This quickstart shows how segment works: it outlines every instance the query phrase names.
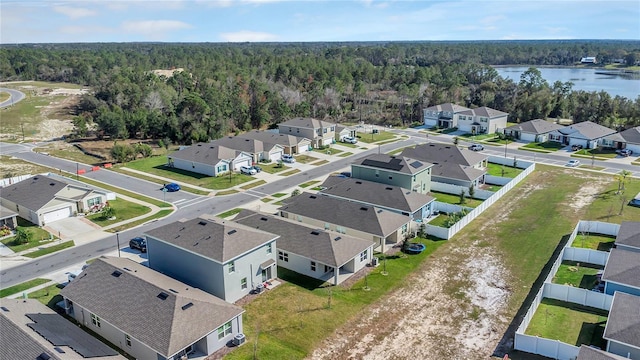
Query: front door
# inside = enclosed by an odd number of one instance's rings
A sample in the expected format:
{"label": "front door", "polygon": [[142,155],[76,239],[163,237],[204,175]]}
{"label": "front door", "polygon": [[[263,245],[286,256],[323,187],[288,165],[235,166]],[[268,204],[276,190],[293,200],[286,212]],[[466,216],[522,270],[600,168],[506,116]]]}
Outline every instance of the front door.
{"label": "front door", "polygon": [[261,275],[262,273],[262,282],[263,282],[267,281],[271,279],[271,267],[267,267],[269,268],[263,269],[262,270]]}

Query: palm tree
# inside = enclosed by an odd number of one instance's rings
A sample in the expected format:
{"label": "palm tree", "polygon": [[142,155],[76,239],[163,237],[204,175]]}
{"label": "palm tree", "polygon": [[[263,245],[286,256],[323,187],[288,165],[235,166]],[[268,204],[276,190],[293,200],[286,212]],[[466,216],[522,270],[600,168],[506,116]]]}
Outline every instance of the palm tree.
{"label": "palm tree", "polygon": [[618,182],[618,189],[617,194],[625,191],[625,185],[629,178],[631,174],[631,172],[627,170],[622,170],[622,171],[614,176],[614,177]]}

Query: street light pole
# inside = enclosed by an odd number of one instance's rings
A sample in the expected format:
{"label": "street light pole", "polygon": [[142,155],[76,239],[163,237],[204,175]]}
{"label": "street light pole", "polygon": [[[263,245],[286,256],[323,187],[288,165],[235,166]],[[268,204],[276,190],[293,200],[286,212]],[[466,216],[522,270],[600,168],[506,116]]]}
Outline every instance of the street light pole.
{"label": "street light pole", "polygon": [[119,236],[119,232],[116,233],[117,243],[118,257],[120,257],[120,249]]}
{"label": "street light pole", "polygon": [[508,140],[509,139],[505,138],[505,151],[504,156],[506,160],[507,157],[507,148]]}
{"label": "street light pole", "polygon": [[77,161],[76,166],[76,180],[80,179],[79,178],[79,164]]}

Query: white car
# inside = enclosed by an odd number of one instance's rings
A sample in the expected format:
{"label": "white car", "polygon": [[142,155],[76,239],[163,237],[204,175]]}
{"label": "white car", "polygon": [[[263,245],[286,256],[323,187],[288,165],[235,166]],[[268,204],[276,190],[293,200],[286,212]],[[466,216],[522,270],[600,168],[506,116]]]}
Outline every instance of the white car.
{"label": "white car", "polygon": [[250,166],[241,166],[240,168],[240,172],[243,174],[249,175],[253,175],[257,174],[257,170]]}
{"label": "white car", "polygon": [[566,166],[571,167],[577,167],[580,163],[580,161],[578,160],[569,160],[567,164],[566,165]]}
{"label": "white car", "polygon": [[281,158],[281,160],[285,163],[295,163],[295,158],[291,155],[287,154],[283,154]]}
{"label": "white car", "polygon": [[346,136],[342,138],[342,142],[346,143],[355,144],[358,142],[357,138],[349,136]]}

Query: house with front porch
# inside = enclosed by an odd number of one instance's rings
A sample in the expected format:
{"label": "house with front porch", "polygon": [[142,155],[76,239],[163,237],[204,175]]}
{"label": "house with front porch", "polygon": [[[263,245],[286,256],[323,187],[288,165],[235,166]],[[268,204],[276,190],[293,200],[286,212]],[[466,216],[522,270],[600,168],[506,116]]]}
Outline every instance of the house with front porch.
{"label": "house with front porch", "polygon": [[336,124],[312,118],[303,118],[299,117],[278,124],[279,132],[280,134],[291,135],[306,138],[311,140],[311,145],[316,148],[329,145],[335,142]]}
{"label": "house with front porch", "polygon": [[445,129],[454,128],[458,127],[459,114],[470,109],[453,103],[446,103],[444,104],[436,105],[423,109],[424,125],[431,127],[435,127]]}
{"label": "house with front porch", "polygon": [[149,267],[220,298],[228,302],[233,303],[247,295],[261,284],[277,277],[276,256],[276,243],[277,235],[245,226],[234,222],[209,216],[203,216],[198,218],[173,222],[148,231],[144,234],[147,240],[147,253]]}
{"label": "house with front porch", "polygon": [[335,136],[335,140],[338,142],[342,141],[345,137],[351,137],[356,138],[357,136],[357,129],[356,127],[337,124],[336,127]]}
{"label": "house with front porch", "polygon": [[304,153],[310,150],[311,144],[311,140],[307,138],[284,134],[272,131],[264,131],[254,130],[238,135],[239,138],[252,139],[261,141],[267,144],[276,144],[282,146],[284,155],[285,154],[291,155]]}
{"label": "house with front porch", "polygon": [[431,168],[431,181],[436,182],[468,187],[472,186],[476,187],[484,183],[484,176],[486,175],[488,162],[488,156],[481,153],[468,150],[453,145],[438,143],[427,143],[411,148],[405,148],[400,155],[427,162],[433,165]]}
{"label": "house with front porch", "polygon": [[590,121],[586,121],[567,126],[549,133],[549,141],[555,141],[567,146],[579,145],[588,149],[593,149],[603,145],[603,141],[605,137],[616,133],[616,131]]}
{"label": "house with front porch", "polygon": [[385,154],[371,154],[357,160],[351,164],[352,177],[359,179],[377,182],[390,185],[397,186],[424,194],[429,193],[431,188],[431,169],[433,164],[413,158],[405,156],[396,156]]}
{"label": "house with front porch", "polygon": [[264,231],[275,233],[280,236],[277,243],[278,260],[276,265],[312,278],[338,285],[372,262],[374,242],[335,232],[318,229],[281,217],[261,213],[244,209],[233,219],[238,223]]}
{"label": "house with front porch", "polygon": [[621,132],[609,135],[603,138],[601,145],[605,147],[617,149],[626,149],[631,150],[634,156],[640,155],[640,126],[628,129]]}
{"label": "house with front porch", "polygon": [[283,200],[284,205],[278,208],[280,216],[322,229],[373,241],[375,245],[374,250],[384,252],[405,239],[410,232],[410,217],[372,206],[332,197],[304,192],[302,194]]}
{"label": "house with front porch", "polygon": [[265,142],[255,139],[239,137],[240,136],[227,136],[215,140],[210,143],[213,144],[249,154],[252,156],[252,162],[257,163],[263,161],[271,162],[280,160],[284,151],[284,147],[278,144]]}
{"label": "house with front porch", "polygon": [[358,203],[358,204],[369,205],[399,214],[410,217],[414,220],[422,219],[430,216],[434,211],[435,198],[428,194],[423,194],[403,188],[375,182],[352,178],[343,178],[335,176],[329,176],[321,186],[322,190],[317,194],[333,197]]}
{"label": "house with front porch", "polygon": [[513,139],[528,142],[535,142],[540,143],[548,141],[550,133],[564,128],[564,126],[548,121],[541,119],[536,119],[528,121],[519,124],[504,128],[504,134],[511,137]]}
{"label": "house with front porch", "polygon": [[606,350],[611,353],[619,355],[624,358],[633,359],[640,359],[640,296],[632,295],[621,292],[616,292],[613,299],[603,335],[603,339],[607,340],[607,345]]}
{"label": "house with front porch", "polygon": [[5,207],[0,205],[0,227],[4,227],[5,226],[9,228],[10,229],[15,229],[17,226],[17,218],[18,214],[15,212]]}
{"label": "house with front porch", "polygon": [[638,296],[640,296],[640,252],[627,250],[622,247],[611,249],[604,271],[601,278],[605,283],[604,293],[612,295],[616,292],[622,292]]}
{"label": "house with front porch", "polygon": [[251,166],[254,158],[252,154],[230,148],[225,146],[221,146],[214,143],[198,143],[172,153],[167,156],[168,160],[168,166],[183,170],[211,176],[216,176],[233,171],[238,171],[241,166]]}
{"label": "house with front porch", "polygon": [[494,134],[497,130],[505,128],[507,124],[507,119],[509,114],[504,112],[487,107],[481,107],[477,108],[464,110],[457,113],[458,123],[457,127],[461,131],[473,134]]}

